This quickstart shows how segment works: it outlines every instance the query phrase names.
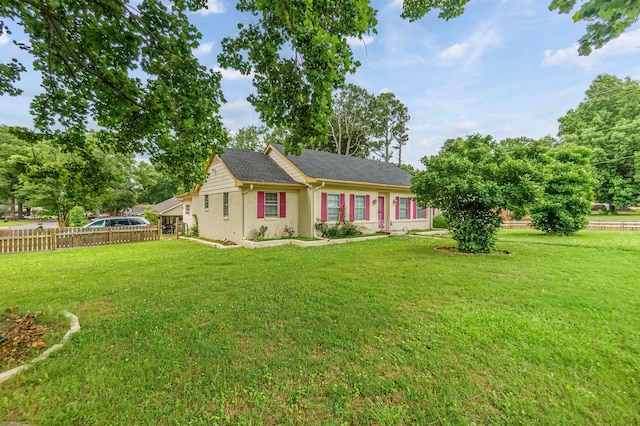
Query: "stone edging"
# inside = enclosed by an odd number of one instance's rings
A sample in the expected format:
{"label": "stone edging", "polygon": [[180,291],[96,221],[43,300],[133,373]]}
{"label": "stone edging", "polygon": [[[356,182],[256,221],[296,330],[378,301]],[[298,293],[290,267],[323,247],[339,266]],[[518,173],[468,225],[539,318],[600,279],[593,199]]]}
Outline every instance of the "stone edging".
{"label": "stone edging", "polygon": [[27,369],[34,364],[44,360],[52,353],[60,349],[68,340],[72,334],[80,330],[80,325],[77,316],[64,310],[62,314],[70,320],[70,328],[65,334],[60,343],[54,345],[28,363],[22,365],[7,371],[0,373],[0,384],[8,380],[8,379],[22,371]]}
{"label": "stone edging", "polygon": [[286,245],[295,245],[301,247],[310,247],[334,244],[340,244],[370,240],[384,238],[388,238],[388,235],[373,235],[353,238],[331,239],[324,239],[312,241],[305,241],[294,239],[284,239],[256,242],[248,240],[244,240],[242,244],[231,246],[226,246],[212,242],[206,241],[200,239],[185,237],[180,238],[184,239],[202,244],[211,246],[222,249],[236,248],[240,248],[242,247],[251,249],[271,247]]}

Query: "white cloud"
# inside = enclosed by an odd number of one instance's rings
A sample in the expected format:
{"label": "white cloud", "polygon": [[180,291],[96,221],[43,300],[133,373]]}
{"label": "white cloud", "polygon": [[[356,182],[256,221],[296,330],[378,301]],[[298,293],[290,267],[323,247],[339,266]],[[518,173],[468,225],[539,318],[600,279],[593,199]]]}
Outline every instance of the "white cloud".
{"label": "white cloud", "polygon": [[224,104],[221,108],[221,110],[234,111],[253,111],[253,107],[244,97],[230,103]]}
{"label": "white cloud", "polygon": [[8,43],[10,40],[7,34],[5,33],[4,33],[0,35],[0,46],[2,46]]}
{"label": "white cloud", "polygon": [[196,13],[205,16],[212,14],[221,14],[227,12],[223,2],[220,0],[207,0],[207,8],[198,10]]}
{"label": "white cloud", "polygon": [[214,43],[212,42],[208,42],[210,43],[205,43],[201,44],[195,49],[193,51],[194,56],[198,57],[205,56],[209,55],[211,52],[213,48]]}
{"label": "white cloud", "polygon": [[455,44],[440,53],[438,57],[445,59],[454,58],[458,58],[463,57],[468,49],[469,45],[468,43],[462,43],[460,44]]}
{"label": "white cloud", "polygon": [[224,79],[233,80],[253,79],[253,74],[248,75],[244,75],[238,71],[237,70],[227,69],[219,67],[214,67],[213,70],[217,72],[220,72]]}
{"label": "white cloud", "polygon": [[544,57],[542,61],[542,66],[556,66],[560,65],[577,66],[585,69],[589,69],[599,62],[602,58],[610,56],[619,56],[640,53],[640,30],[636,30],[624,34],[608,43],[600,49],[593,50],[589,56],[578,56],[578,44],[576,43],[568,47],[555,50],[548,49],[544,51]]}
{"label": "white cloud", "polygon": [[482,56],[493,47],[499,45],[501,41],[499,34],[494,28],[491,28],[491,23],[482,26],[475,30],[467,39],[460,43],[457,43],[440,52],[439,58],[448,62],[462,62],[463,66],[468,69],[474,68],[477,64]]}
{"label": "white cloud", "polygon": [[480,123],[479,123],[475,121],[462,121],[456,125],[456,129],[463,132],[476,132],[481,129],[480,128]]}
{"label": "white cloud", "polygon": [[363,35],[361,38],[357,37],[347,37],[347,43],[351,46],[357,47],[358,46],[364,46],[372,44],[375,40],[373,36],[367,35]]}

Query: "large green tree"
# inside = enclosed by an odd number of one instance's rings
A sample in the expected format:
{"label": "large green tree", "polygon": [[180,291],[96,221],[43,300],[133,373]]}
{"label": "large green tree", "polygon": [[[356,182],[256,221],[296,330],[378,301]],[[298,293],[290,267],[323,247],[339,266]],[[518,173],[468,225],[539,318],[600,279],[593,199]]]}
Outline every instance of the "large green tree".
{"label": "large green tree", "polygon": [[530,213],[533,227],[553,235],[572,235],[584,228],[588,221],[594,194],[593,192],[594,180],[590,163],[591,150],[585,147],[566,145],[549,150],[543,161],[542,172],[541,192],[530,208]]}
{"label": "large green tree", "polygon": [[132,179],[134,183],[133,187],[136,194],[138,203],[149,204],[156,204],[161,202],[178,194],[185,192],[180,180],[165,171],[159,171],[153,164],[143,161],[137,164],[133,171]]}
{"label": "large green tree", "polygon": [[361,157],[368,157],[371,152],[371,146],[374,123],[374,117],[373,113],[376,99],[374,95],[362,88],[353,84],[348,84],[342,89],[336,92],[333,107],[333,111],[329,119],[329,129],[328,138],[318,148],[330,151],[341,155]]}
{"label": "large green tree", "polygon": [[623,80],[610,75],[598,75],[586,92],[585,100],[559,120],[560,124],[559,135],[563,144],[580,145],[593,149],[592,161],[595,167],[597,183],[595,197],[597,201],[610,204],[612,210],[617,206],[621,207],[640,204],[640,119],[640,82],[627,78]]}
{"label": "large green tree", "polygon": [[419,204],[423,206],[431,206],[442,209],[447,220],[452,236],[461,252],[476,253],[488,253],[494,250],[496,235],[501,223],[501,213],[503,209],[513,209],[528,204],[535,198],[536,184],[531,178],[531,167],[527,161],[510,156],[491,136],[472,135],[464,139],[448,139],[437,156],[425,157],[421,160],[426,170],[417,172],[412,181],[412,192],[415,193]]}
{"label": "large green tree", "polygon": [[247,25],[239,24],[239,34],[234,38],[223,39],[223,53],[218,57],[222,66],[236,69],[246,75],[252,75],[257,94],[248,97],[263,121],[270,127],[285,126],[290,132],[285,141],[286,151],[297,152],[301,141],[316,143],[323,140],[328,132],[328,122],[332,112],[332,93],[344,84],[346,74],[355,71],[358,65],[347,42],[347,37],[360,37],[373,30],[377,22],[376,13],[368,0],[335,0],[313,1],[265,0],[238,0],[237,10],[253,15],[256,19]]}
{"label": "large green tree", "polygon": [[[574,22],[583,21],[587,22],[587,32],[579,41],[579,54],[584,55],[590,54],[593,48],[599,48],[611,40],[619,36],[629,27],[637,21],[640,14],[640,2],[633,0],[582,0],[579,5],[578,0],[552,0],[548,9],[562,13],[573,13],[572,17]],[[439,10],[439,17],[447,20],[462,15],[465,5],[471,0],[404,0],[402,16],[412,21],[420,19],[435,9]]]}
{"label": "large green tree", "polygon": [[[96,142],[91,140],[85,142],[85,146],[92,151],[92,158],[96,159],[94,164],[87,164],[84,156],[78,156],[73,153],[65,153],[49,141],[43,139],[32,145],[32,152],[24,156],[21,160],[27,165],[25,173],[21,174],[17,195],[23,199],[28,207],[41,207],[57,216],[58,224],[62,227],[67,224],[70,210],[75,206],[88,206],[93,204],[104,189],[104,182],[110,182],[111,176],[108,166],[109,162],[102,158],[96,146]],[[87,169],[93,170],[96,174],[95,179],[89,180],[82,179]]]}
{"label": "large green tree", "polygon": [[407,107],[392,93],[383,93],[375,98],[373,113],[373,124],[372,135],[376,143],[373,152],[386,162],[390,162],[395,149],[398,155],[398,165],[402,166],[402,149],[408,141],[407,124],[410,118]]}
{"label": "large green tree", "polygon": [[5,126],[0,126],[0,204],[9,203],[9,215],[11,219],[15,219],[17,214],[18,218],[21,218],[22,208],[15,209],[17,203],[19,208],[22,200],[16,198],[20,177],[24,173],[26,157],[30,151],[30,146],[28,141],[21,137],[22,130]]}
{"label": "large green tree", "polygon": [[[95,0],[3,0],[0,4],[0,32],[10,32],[10,26],[19,25],[26,34],[29,41],[15,43],[33,57],[33,68],[42,75],[42,92],[34,98],[31,108],[36,128],[64,150],[85,157],[85,164],[93,163],[92,150],[85,147],[88,122],[94,121],[100,129],[95,135],[102,145],[113,151],[124,153],[147,153],[157,162],[172,169],[188,185],[203,179],[203,163],[212,150],[218,150],[225,137],[218,114],[219,105],[222,99],[219,74],[200,65],[192,52],[198,45],[200,34],[187,20],[187,12],[205,7],[205,0],[175,0],[168,9],[161,0],[144,0],[140,2]],[[17,83],[25,67],[17,58],[0,65],[0,94],[16,95],[22,93]],[[86,172],[83,179],[91,179],[94,173]]]}

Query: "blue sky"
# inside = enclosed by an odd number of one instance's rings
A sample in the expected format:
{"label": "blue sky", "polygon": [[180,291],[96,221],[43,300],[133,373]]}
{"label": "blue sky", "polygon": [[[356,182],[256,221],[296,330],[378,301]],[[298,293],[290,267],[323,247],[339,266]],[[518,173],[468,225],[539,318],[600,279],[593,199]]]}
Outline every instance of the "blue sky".
{"label": "blue sky", "polygon": [[[436,154],[446,139],[474,133],[491,134],[497,139],[522,136],[537,138],[557,132],[557,118],[578,105],[590,83],[599,74],[606,73],[640,80],[640,24],[630,28],[624,35],[586,57],[578,57],[577,41],[584,33],[585,23],[573,23],[571,16],[548,12],[549,0],[472,0],[461,17],[449,21],[439,20],[435,14],[413,23],[400,19],[401,0],[374,0],[373,5],[378,11],[378,33],[365,37],[365,42],[352,39],[355,56],[363,64],[355,74],[348,76],[348,81],[363,87],[376,95],[386,91],[393,92],[410,109],[409,141],[403,152],[403,161],[418,166],[421,156]],[[238,22],[252,19],[235,11],[235,0],[209,0],[209,9],[192,15],[191,20],[203,34],[202,43],[195,53],[204,65],[218,69],[216,60],[222,38],[236,34]],[[223,74],[223,89],[227,102],[221,109],[224,123],[232,131],[251,124],[259,124],[259,118],[245,98],[253,91],[250,78],[230,70],[220,70]],[[19,85],[26,92],[18,98],[0,97],[0,124],[32,127],[28,103],[39,90],[39,77],[31,71]],[[14,24],[12,35],[0,37],[0,60],[4,62],[15,56],[28,60],[10,41],[25,39]]]}

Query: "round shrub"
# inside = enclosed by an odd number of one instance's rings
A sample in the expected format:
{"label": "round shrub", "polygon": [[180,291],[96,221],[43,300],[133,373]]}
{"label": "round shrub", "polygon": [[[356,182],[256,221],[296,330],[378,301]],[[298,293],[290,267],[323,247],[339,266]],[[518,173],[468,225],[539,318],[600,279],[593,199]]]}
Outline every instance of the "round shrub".
{"label": "round shrub", "polygon": [[433,228],[448,228],[448,224],[446,218],[442,215],[438,215],[433,218]]}

